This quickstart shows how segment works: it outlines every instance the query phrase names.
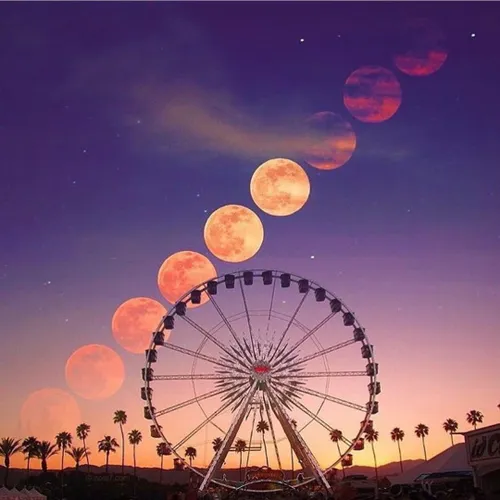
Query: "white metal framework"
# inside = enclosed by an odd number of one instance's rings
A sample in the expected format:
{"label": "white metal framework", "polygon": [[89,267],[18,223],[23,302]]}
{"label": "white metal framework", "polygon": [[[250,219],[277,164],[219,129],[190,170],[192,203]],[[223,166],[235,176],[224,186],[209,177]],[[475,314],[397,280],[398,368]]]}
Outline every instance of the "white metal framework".
{"label": "white metal framework", "polygon": [[[162,440],[175,456],[200,477],[199,491],[204,492],[213,484],[236,490],[263,492],[253,486],[257,481],[228,481],[221,470],[229,452],[240,452],[240,467],[245,454],[245,472],[252,464],[259,466],[252,457],[264,446],[268,466],[268,448],[275,456],[275,468],[283,469],[283,448],[286,443],[293,470],[295,456],[298,461],[300,481],[293,477],[274,481],[277,489],[298,488],[315,481],[327,491],[332,491],[326,474],[362,445],[362,437],[371,415],[379,412],[376,396],[380,391],[380,384],[377,380],[378,366],[374,359],[373,348],[354,314],[333,294],[314,282],[289,273],[273,270],[247,270],[219,276],[197,286],[183,296],[164,317],[153,335],[142,376],[141,398],[145,401],[144,417],[152,422],[151,435]],[[182,453],[195,435],[208,428],[215,429],[219,439],[209,466],[202,469],[192,466]],[[342,428],[338,420],[340,413],[336,408],[352,411],[352,417],[341,416],[351,422],[360,422],[349,438],[341,431],[338,438],[344,450],[338,445],[339,457],[324,469],[318,464],[332,432]],[[329,357],[332,353],[337,361],[343,350],[356,345],[362,351],[355,356],[363,362],[359,370],[330,370]],[[367,403],[361,404],[329,394],[330,382],[339,390],[343,381],[364,379],[370,381],[354,391],[357,396],[364,393]],[[176,417],[183,409],[197,406],[203,415],[181,437],[167,438],[183,423],[195,417]],[[181,394],[180,401],[160,409],[154,406],[158,394]],[[297,298],[289,314],[277,311],[278,306],[288,302],[277,298],[281,290]],[[337,336],[330,321],[339,317],[341,326],[350,329],[350,336]],[[219,320],[207,328],[194,317],[208,318],[207,307]],[[187,398],[184,390],[175,391],[175,384],[191,384],[194,395]],[[228,315],[222,306],[223,300],[229,300],[239,311]],[[158,374],[153,367],[159,366],[161,351],[166,367],[170,374]],[[305,441],[315,441],[321,433],[320,451],[314,451]],[[303,310],[314,326],[309,328],[297,318]],[[258,293],[257,308],[253,307],[249,298],[253,289]],[[208,401],[217,402],[209,411],[204,406]],[[187,307],[204,301],[208,303],[199,308]],[[201,395],[197,383],[204,383],[204,391]],[[320,319],[315,319],[321,308],[325,311]],[[317,386],[323,382],[326,386],[322,390]],[[304,420],[299,426],[295,418]],[[166,426],[164,419],[172,419]],[[260,442],[255,437],[262,433]]]}

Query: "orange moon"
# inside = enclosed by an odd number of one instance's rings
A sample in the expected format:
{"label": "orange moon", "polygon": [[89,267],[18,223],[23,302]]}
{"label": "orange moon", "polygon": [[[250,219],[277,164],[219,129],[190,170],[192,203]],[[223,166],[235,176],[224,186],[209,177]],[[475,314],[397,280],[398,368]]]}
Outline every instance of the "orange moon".
{"label": "orange moon", "polygon": [[55,435],[63,430],[73,431],[77,425],[81,423],[81,413],[77,402],[73,396],[66,391],[56,388],[44,388],[31,393],[24,402],[21,408],[20,415],[21,430],[23,436],[35,436],[41,440],[53,440]]}
{"label": "orange moon", "polygon": [[321,170],[332,170],[340,167],[346,163],[351,158],[356,147],[356,136],[350,123],[344,120],[337,114],[327,111],[316,113],[307,119],[306,123],[308,140],[308,146],[305,152],[305,160],[312,166]]}
{"label": "orange moon", "polygon": [[134,353],[142,353],[149,347],[152,337],[152,333],[156,328],[167,311],[163,305],[152,299],[144,297],[138,297],[129,299],[120,305],[115,312],[112,318],[112,332],[114,337],[118,344],[128,351]]}
{"label": "orange moon", "polygon": [[437,25],[428,19],[414,19],[405,25],[397,45],[404,48],[394,55],[394,63],[399,70],[404,73],[411,76],[428,76],[438,71],[446,61],[448,56],[448,52],[445,46],[445,37],[443,33]]}
{"label": "orange moon", "polygon": [[266,213],[275,216],[287,216],[296,212],[302,208],[308,199],[310,194],[310,184],[308,176],[302,167],[298,164],[290,160],[281,158],[269,160],[260,165],[255,171],[251,179],[250,186],[251,196],[258,207]]}
{"label": "orange moon", "polygon": [[[217,276],[217,272],[214,266],[207,257],[199,253],[191,251],[180,251],[170,256],[164,261],[159,270],[158,277],[158,286],[160,291],[167,301],[173,304],[183,296],[187,292],[199,284]],[[205,303],[209,300],[206,294],[202,293],[200,304],[193,304],[188,301],[187,307],[192,308]]]}
{"label": "orange moon", "polygon": [[112,349],[104,345],[92,344],[82,346],[78,349],[68,358],[65,368],[65,375],[67,384],[76,394],[85,399],[96,400],[105,399],[110,397],[116,393],[121,387],[124,381],[125,375],[125,370],[123,362],[120,356]]}
{"label": "orange moon", "polygon": [[261,220],[253,211],[246,207],[238,205],[226,205],[214,211],[209,217],[204,228],[204,239],[207,246],[211,253],[221,260],[228,262],[237,263],[248,260],[256,254],[262,245],[264,237],[264,229]]}
{"label": "orange moon", "polygon": [[401,87],[396,77],[390,70],[377,66],[365,66],[356,70],[347,78],[344,88],[344,103],[349,112],[357,119],[362,122],[369,123],[377,123],[385,121],[391,118],[397,111],[401,105],[402,95]]}

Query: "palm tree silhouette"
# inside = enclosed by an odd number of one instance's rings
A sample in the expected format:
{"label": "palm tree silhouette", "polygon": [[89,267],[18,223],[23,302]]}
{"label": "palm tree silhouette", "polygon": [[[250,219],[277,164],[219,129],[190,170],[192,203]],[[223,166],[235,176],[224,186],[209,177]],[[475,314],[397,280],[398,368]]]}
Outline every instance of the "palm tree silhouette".
{"label": "palm tree silhouette", "polygon": [[263,441],[266,460],[266,466],[269,467],[269,461],[268,456],[267,447],[265,439],[265,432],[269,431],[269,427],[268,423],[264,420],[260,420],[257,425],[256,430],[257,432],[262,434],[262,441]]}
{"label": "palm tree silhouette", "polygon": [[466,419],[469,424],[473,425],[474,429],[477,429],[477,424],[479,424],[483,422],[484,417],[482,413],[480,411],[476,410],[470,410],[466,415]]}
{"label": "palm tree silhouette", "polygon": [[41,461],[41,467],[43,472],[47,473],[47,460],[58,453],[58,448],[57,444],[53,444],[49,441],[41,441],[38,448],[37,452],[37,456]]}
{"label": "palm tree silhouette", "polygon": [[403,472],[403,463],[401,449],[400,443],[403,441],[405,434],[403,430],[398,427],[395,427],[391,432],[391,439],[396,442],[397,442],[399,454],[401,472]]}
{"label": "palm tree silhouette", "polygon": [[119,424],[120,428],[122,444],[122,474],[124,474],[125,456],[125,444],[123,427],[127,422],[127,415],[125,411],[121,410],[115,411],[113,421],[115,424]]}
{"label": "palm tree silhouette", "polygon": [[135,429],[129,432],[128,436],[129,442],[133,447],[133,458],[134,472],[134,476],[136,476],[136,447],[142,440],[142,434],[139,430]]}
{"label": "palm tree silhouette", "polygon": [[75,470],[78,471],[80,463],[84,457],[87,457],[90,453],[91,452],[82,447],[72,447],[68,450],[67,454],[75,461]]}
{"label": "palm tree silhouette", "polygon": [[[291,478],[293,481],[294,477],[294,454],[292,446],[290,442],[291,463]],[[293,418],[290,422],[292,426],[296,431],[297,428],[297,421],[294,419]]]}
{"label": "palm tree silhouette", "polygon": [[[340,447],[340,442],[343,438],[343,434],[341,430],[337,429],[332,429],[330,432],[330,440],[335,443],[336,443],[339,455],[339,457],[342,457],[342,453]],[[343,464],[341,460],[342,472],[344,479],[345,477],[345,469]]]}
{"label": "palm tree silhouette", "polygon": [[247,443],[246,441],[242,439],[238,439],[235,444],[235,451],[240,454],[239,476],[240,483],[242,480],[242,456],[245,451],[246,451],[247,447]]}
{"label": "palm tree silhouette", "polygon": [[222,438],[218,437],[212,441],[212,446],[215,453],[220,449],[223,443],[223,442]]}
{"label": "palm tree silhouette", "polygon": [[27,438],[22,442],[22,452],[25,456],[27,463],[27,475],[29,478],[30,472],[30,463],[32,458],[36,458],[39,445],[39,440],[35,437],[31,436]]}
{"label": "palm tree silhouette", "polygon": [[87,464],[87,469],[89,473],[90,471],[90,465],[88,456],[90,453],[86,445],[86,440],[89,434],[91,429],[90,425],[89,425],[85,423],[82,423],[77,426],[76,431],[77,438],[81,440],[83,445],[83,449],[87,451],[85,456]]}
{"label": "palm tree silhouette", "polygon": [[163,467],[164,456],[168,456],[172,454],[171,448],[168,446],[163,442],[162,442],[157,445],[156,449],[157,453],[160,458],[160,484],[162,483],[162,479]]}
{"label": "palm tree silhouette", "polygon": [[375,473],[377,488],[378,486],[379,481],[378,472],[378,467],[374,444],[378,439],[379,433],[371,426],[365,430],[365,440],[371,444],[374,462]]}
{"label": "palm tree silhouette", "polygon": [[117,448],[119,447],[118,443],[115,438],[105,435],[103,439],[98,442],[98,452],[103,452],[106,454],[106,458],[105,467],[106,473],[108,473],[109,467],[109,457],[110,453],[115,453]]}
{"label": "palm tree silhouette", "polygon": [[191,468],[192,466],[192,461],[196,458],[197,454],[197,450],[193,447],[190,446],[186,448],[185,452],[185,456],[188,457]]}
{"label": "palm tree silhouette", "polygon": [[6,469],[4,479],[4,486],[7,486],[8,479],[10,468],[10,458],[15,454],[22,451],[22,447],[21,440],[17,440],[13,438],[8,437],[0,439],[0,457],[4,457],[4,464]]}
{"label": "palm tree silhouette", "polygon": [[429,427],[426,425],[421,423],[416,426],[414,431],[416,436],[416,437],[421,438],[424,454],[424,458],[426,462],[427,460],[427,456],[425,442],[425,437],[428,436],[429,432]]}
{"label": "palm tree silhouette", "polygon": [[64,462],[65,450],[72,445],[72,437],[69,432],[63,431],[56,435],[55,440],[56,438],[56,442],[58,449],[62,451],[61,458],[61,472],[65,471],[64,470]]}
{"label": "palm tree silhouette", "polygon": [[449,418],[444,421],[443,423],[443,428],[446,432],[450,434],[452,447],[454,444],[453,433],[455,433],[458,429],[458,424],[456,420]]}

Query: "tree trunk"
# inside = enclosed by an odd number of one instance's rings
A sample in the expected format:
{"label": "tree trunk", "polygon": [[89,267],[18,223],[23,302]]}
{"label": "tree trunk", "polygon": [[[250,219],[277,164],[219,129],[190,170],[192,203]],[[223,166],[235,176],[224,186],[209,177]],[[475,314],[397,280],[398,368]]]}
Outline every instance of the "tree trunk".
{"label": "tree trunk", "polygon": [[[340,444],[338,440],[336,442],[339,455],[339,457],[342,457],[342,454],[340,448]],[[345,478],[345,469],[341,459],[341,462],[342,472],[343,478]]]}
{"label": "tree trunk", "polygon": [[31,476],[30,475],[30,463],[31,457],[30,452],[28,452],[27,461],[27,477]]}
{"label": "tree trunk", "polygon": [[61,463],[61,473],[63,473],[64,469],[64,458],[65,448],[63,447],[62,446]]}
{"label": "tree trunk", "polygon": [[10,467],[10,457],[8,456],[6,456],[4,460],[5,465],[5,469],[4,486],[7,487],[8,483],[8,479]]}
{"label": "tree trunk", "polygon": [[162,483],[163,466],[163,463],[164,457],[162,453],[161,457],[160,466],[160,479],[159,481],[161,485]]}
{"label": "tree trunk", "polygon": [[450,432],[451,442],[452,446],[454,446],[454,443],[453,434],[454,433]]}
{"label": "tree trunk", "polygon": [[379,489],[378,491],[379,485],[378,467],[377,460],[374,446],[374,442],[372,440],[371,444],[374,462],[375,474],[376,483],[375,492],[375,498],[378,499],[379,495]]}
{"label": "tree trunk", "polygon": [[79,469],[79,461],[76,461],[75,464],[75,470],[78,471]]}
{"label": "tree trunk", "polygon": [[266,466],[269,467],[269,461],[268,456],[267,447],[265,439],[265,433],[263,430],[262,435],[262,437],[264,446],[266,461]]}
{"label": "tree trunk", "polygon": [[133,448],[133,455],[134,471],[134,476],[136,477],[136,446],[134,443]]}
{"label": "tree trunk", "polygon": [[122,476],[124,473],[124,469],[125,453],[124,440],[124,436],[123,427],[121,423],[120,424],[120,428],[122,440]]}
{"label": "tree trunk", "polygon": [[400,440],[397,440],[398,450],[399,451],[400,465],[401,472],[403,472],[403,465],[401,449],[400,444]]}
{"label": "tree trunk", "polygon": [[108,473],[109,467],[108,468],[109,464],[109,452],[110,451],[106,452],[106,460],[105,469],[106,473]]}
{"label": "tree trunk", "polygon": [[239,470],[240,483],[242,480],[242,453],[240,450],[240,472]]}
{"label": "tree trunk", "polygon": [[43,458],[41,462],[42,471],[46,473],[47,471],[47,462],[45,458]]}
{"label": "tree trunk", "polygon": [[426,437],[422,436],[422,442],[424,454],[424,458],[426,462],[427,460],[427,456],[425,442],[425,438]]}
{"label": "tree trunk", "polygon": [[87,450],[85,438],[82,439],[82,440],[85,451],[85,455],[87,464],[87,468],[89,474],[90,472],[90,466],[88,454],[88,450]]}

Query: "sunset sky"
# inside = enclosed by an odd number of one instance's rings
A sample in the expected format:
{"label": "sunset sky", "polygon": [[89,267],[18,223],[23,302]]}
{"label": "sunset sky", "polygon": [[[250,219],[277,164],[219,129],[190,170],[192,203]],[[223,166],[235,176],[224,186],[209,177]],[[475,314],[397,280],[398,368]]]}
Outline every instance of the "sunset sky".
{"label": "sunset sky", "polygon": [[[50,441],[62,429],[75,434],[76,423],[90,423],[91,463],[105,463],[95,444],[106,434],[121,437],[112,415],[118,408],[128,412],[127,432],[137,427],[145,436],[137,451],[139,466],[156,466],[159,462],[139,394],[144,355],[128,352],[112,337],[111,320],[118,306],[132,297],[150,297],[169,307],[157,286],[158,270],[167,257],[183,249],[207,256],[220,274],[241,269],[280,269],[314,280],[343,299],[366,328],[380,367],[380,411],[373,422],[380,435],[377,449],[379,464],[397,460],[397,446],[390,441],[389,431],[397,425],[407,432],[402,446],[404,458],[422,458],[421,442],[412,431],[421,421],[430,427],[427,449],[430,457],[450,445],[441,423],[451,416],[466,430],[465,413],[473,408],[484,412],[486,425],[498,422],[500,325],[500,204],[498,62],[500,8],[495,3],[267,3],[158,3],[14,3],[0,5],[1,76],[0,81],[0,362],[0,435],[22,438],[30,434]],[[228,203],[249,207],[261,218],[265,240],[256,256],[242,263],[225,263],[212,255],[204,242],[203,228],[211,212]],[[284,218],[261,212],[250,196],[250,180],[255,169],[268,159],[291,158],[304,168],[310,180],[310,196],[302,209]],[[300,131],[308,116],[324,111],[336,112],[356,133],[356,149],[345,164],[331,171],[314,168],[304,161]],[[446,34],[429,58],[434,72],[408,59],[404,27],[423,17]],[[78,372],[72,385],[65,378],[65,363],[76,349],[93,343],[113,349],[102,377]],[[304,433],[322,466],[330,464],[338,454],[323,428],[311,427]],[[165,420],[165,430],[180,438],[204,419],[197,407]],[[367,400],[366,381],[332,380],[330,394],[364,404]],[[154,386],[159,409],[193,397],[191,386]],[[199,450],[195,465],[206,466],[212,457],[211,441],[221,433],[211,427],[188,442]],[[162,349],[157,373],[190,372],[191,363]],[[361,417],[331,404],[322,410],[342,429],[355,429]],[[331,359],[332,370],[364,369],[358,351]],[[216,323],[209,303],[192,312],[209,329]],[[321,320],[315,304],[302,310],[302,322],[311,327]],[[42,408],[27,398],[41,389],[52,397]],[[240,304],[221,290],[220,305],[236,312]],[[354,464],[373,464],[370,449],[355,454]],[[349,158],[353,140],[342,136],[335,143]],[[370,72],[385,76],[375,86],[366,85]],[[289,452],[283,442],[283,467],[289,467]],[[12,466],[23,466],[23,456],[16,455]],[[290,312],[292,297],[279,305]],[[236,466],[239,458],[232,454],[227,463]],[[323,391],[324,382],[315,381],[312,387]],[[127,462],[131,464],[132,448],[126,447]],[[172,334],[181,343],[183,329]],[[93,399],[82,398],[82,386]],[[59,457],[48,463],[58,467]]]}

